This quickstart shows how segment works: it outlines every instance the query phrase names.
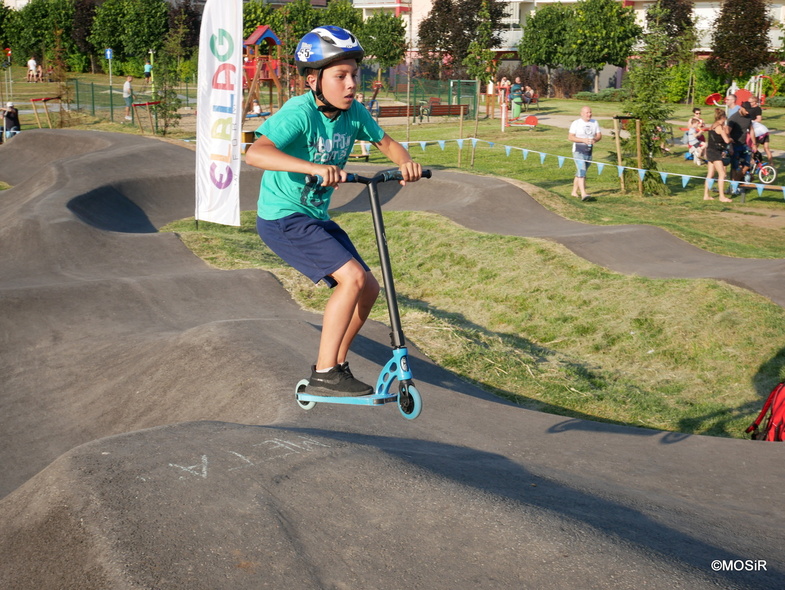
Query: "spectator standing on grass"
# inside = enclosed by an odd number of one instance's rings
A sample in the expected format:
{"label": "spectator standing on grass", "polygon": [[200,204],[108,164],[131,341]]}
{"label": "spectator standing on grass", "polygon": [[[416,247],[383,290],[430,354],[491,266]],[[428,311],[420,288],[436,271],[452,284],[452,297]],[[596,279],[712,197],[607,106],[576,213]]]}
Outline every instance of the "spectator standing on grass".
{"label": "spectator standing on grass", "polygon": [[27,69],[28,67],[27,76],[27,82],[35,82],[36,78],[37,64],[35,59],[31,56],[27,63]]}
{"label": "spectator standing on grass", "polygon": [[707,174],[704,189],[704,200],[711,200],[715,199],[710,195],[710,182],[713,177],[715,170],[718,177],[717,181],[719,193],[719,200],[723,202],[732,202],[732,199],[726,197],[724,191],[724,185],[726,173],[723,158],[723,153],[727,148],[731,140],[726,127],[726,115],[722,108],[715,108],[715,120],[708,132],[708,137],[706,151],[706,159],[708,163]]}
{"label": "spectator standing on grass", "polygon": [[[749,135],[751,128],[751,122],[744,107],[739,107],[734,114],[728,117],[726,125],[728,129],[728,134],[732,143],[732,149],[730,154],[731,178],[734,181],[740,181],[744,180],[751,167],[751,151],[749,147]],[[740,194],[740,189],[737,184],[734,194]]]}
{"label": "spectator standing on grass", "polygon": [[728,119],[739,111],[740,106],[737,103],[737,98],[735,94],[731,93],[725,97],[726,115]]}
{"label": "spectator standing on grass", "polygon": [[568,139],[573,143],[572,150],[576,165],[576,174],[571,195],[584,201],[591,197],[586,192],[585,179],[588,166],[592,158],[593,145],[602,139],[602,134],[598,122],[592,118],[592,109],[588,106],[584,106],[581,110],[581,116],[570,125]]}
{"label": "spectator standing on grass", "polygon": [[747,117],[751,119],[753,130],[751,137],[751,147],[755,150],[759,145],[763,145],[768,162],[773,162],[773,157],[769,143],[769,130],[762,122],[762,109],[757,97],[753,95],[742,106],[746,108],[747,112]]}
{"label": "spectator standing on grass", "polygon": [[123,94],[122,94],[125,104],[125,120],[132,120],[131,114],[131,110],[133,103],[134,94],[133,92],[132,85],[133,77],[129,75],[123,85]]}
{"label": "spectator standing on grass", "polygon": [[508,101],[511,84],[509,80],[506,76],[502,76],[501,80],[499,81],[498,85],[499,105],[503,104]]}
{"label": "spectator standing on grass", "polygon": [[151,83],[152,66],[149,59],[145,61],[144,70],[144,77],[143,88],[145,88]]}
{"label": "spectator standing on grass", "polygon": [[8,102],[5,108],[0,108],[4,115],[4,122],[5,138],[10,138],[21,130],[18,109],[15,108],[13,102]]}
{"label": "spectator standing on grass", "polygon": [[523,88],[520,77],[516,77],[515,82],[511,85],[510,92],[510,99],[512,106],[512,120],[520,118],[523,102]]}

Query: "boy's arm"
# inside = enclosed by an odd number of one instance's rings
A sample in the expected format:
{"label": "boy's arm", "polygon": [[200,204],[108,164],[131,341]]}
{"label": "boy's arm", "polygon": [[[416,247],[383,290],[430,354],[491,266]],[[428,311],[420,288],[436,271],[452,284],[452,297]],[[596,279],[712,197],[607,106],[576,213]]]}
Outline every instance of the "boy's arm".
{"label": "boy's arm", "polygon": [[283,171],[308,175],[317,175],[323,178],[322,186],[330,186],[335,187],[339,183],[346,180],[346,174],[340,167],[333,165],[319,165],[287,154],[277,148],[274,143],[265,136],[261,136],[246,150],[246,162],[250,165],[264,170]]}
{"label": "boy's arm", "polygon": [[382,139],[374,144],[383,154],[397,165],[403,176],[402,185],[407,181],[412,182],[419,180],[422,175],[422,169],[419,163],[412,161],[410,154],[402,145],[385,133]]}

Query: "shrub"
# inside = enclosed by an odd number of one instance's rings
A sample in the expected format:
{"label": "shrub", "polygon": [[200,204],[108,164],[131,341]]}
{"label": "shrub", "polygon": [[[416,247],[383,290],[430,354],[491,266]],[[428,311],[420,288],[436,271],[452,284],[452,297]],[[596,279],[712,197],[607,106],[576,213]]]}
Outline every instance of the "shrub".
{"label": "shrub", "polygon": [[675,103],[684,102],[687,98],[690,86],[692,70],[692,63],[679,63],[670,68],[669,75],[665,76],[664,81],[666,85],[665,89],[668,102]]}
{"label": "shrub", "polygon": [[694,73],[695,77],[695,81],[694,102],[699,104],[703,103],[706,97],[718,92],[724,94],[728,86],[721,76],[716,75],[712,73],[707,69],[705,61],[698,61],[695,65]]}
{"label": "shrub", "polygon": [[627,99],[628,93],[626,89],[606,88],[597,93],[586,91],[577,92],[574,98],[584,101],[609,102],[623,102]]}
{"label": "shrub", "polygon": [[773,96],[765,99],[765,104],[768,107],[785,107],[785,96]]}
{"label": "shrub", "polygon": [[592,79],[585,70],[570,70],[558,69],[552,74],[551,81],[556,98],[569,98],[574,96],[579,92],[590,88],[592,83]]}

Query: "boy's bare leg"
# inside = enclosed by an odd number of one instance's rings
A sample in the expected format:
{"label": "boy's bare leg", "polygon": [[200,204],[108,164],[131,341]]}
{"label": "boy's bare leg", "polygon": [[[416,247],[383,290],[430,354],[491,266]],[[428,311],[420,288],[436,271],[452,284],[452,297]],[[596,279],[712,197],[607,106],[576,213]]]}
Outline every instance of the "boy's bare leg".
{"label": "boy's bare leg", "polygon": [[337,361],[340,365],[345,362],[352,343],[355,337],[366,321],[379,294],[380,288],[378,281],[369,270],[366,274],[366,281],[355,308],[352,318],[346,331],[342,342],[338,351]]}
{"label": "boy's bare leg", "polygon": [[[339,356],[343,349],[343,361],[349,346],[367,317],[373,303],[368,303],[373,293],[374,302],[379,289],[378,282],[355,260],[351,260],[332,275],[337,284],[325,308],[321,338],[316,366],[317,370],[329,369],[339,364]],[[368,283],[368,278],[372,279],[372,283]]]}

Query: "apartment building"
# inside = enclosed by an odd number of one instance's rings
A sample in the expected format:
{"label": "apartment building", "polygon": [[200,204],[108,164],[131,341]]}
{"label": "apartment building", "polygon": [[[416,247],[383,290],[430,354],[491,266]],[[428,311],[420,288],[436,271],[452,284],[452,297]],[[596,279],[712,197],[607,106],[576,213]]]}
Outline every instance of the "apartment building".
{"label": "apartment building", "polygon": [[[388,11],[403,16],[413,47],[417,47],[417,35],[418,25],[429,13],[432,7],[432,0],[353,0],[354,6],[363,10],[364,19],[379,11]],[[522,39],[527,17],[541,7],[561,0],[514,0],[506,3],[508,15],[502,23],[502,45],[496,50],[500,53],[516,53],[518,45]],[[711,26],[719,13],[721,2],[716,1],[696,0],[694,14],[697,20],[700,41],[697,51],[708,52],[711,44]],[[650,0],[623,0],[626,6],[631,6],[635,12],[640,23],[644,25],[646,9],[654,3]],[[770,4],[770,14],[776,23],[783,23],[785,19],[785,0],[773,0]],[[782,30],[773,27],[769,33],[772,47],[778,49],[782,46]],[[568,0],[564,4],[573,4],[577,2]]]}

